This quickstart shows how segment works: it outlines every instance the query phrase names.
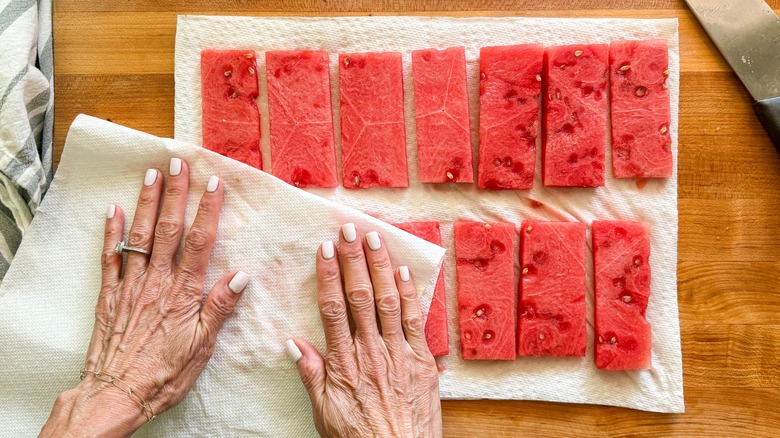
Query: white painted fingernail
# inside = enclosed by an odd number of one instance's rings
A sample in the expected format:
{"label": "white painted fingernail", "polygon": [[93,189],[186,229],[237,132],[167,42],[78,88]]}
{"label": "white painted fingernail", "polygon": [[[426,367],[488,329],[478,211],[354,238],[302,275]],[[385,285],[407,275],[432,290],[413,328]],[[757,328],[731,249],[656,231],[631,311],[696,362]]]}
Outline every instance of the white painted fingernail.
{"label": "white painted fingernail", "polygon": [[157,176],[157,170],[155,169],[148,169],[146,172],[144,180],[144,185],[147,186],[151,186],[156,182]]}
{"label": "white painted fingernail", "polygon": [[344,237],[345,241],[349,242],[349,243],[353,242],[357,239],[356,228],[353,223],[347,223],[342,226],[342,233]]}
{"label": "white painted fingernail", "polygon": [[403,266],[399,267],[399,275],[402,281],[407,283],[410,279],[410,275],[409,270],[407,266]]}
{"label": "white painted fingernail", "polygon": [[322,243],[321,250],[323,258],[327,260],[332,259],[334,256],[335,251],[334,249],[334,245],[332,241],[326,241]]}
{"label": "white painted fingernail", "polygon": [[292,339],[290,339],[285,342],[286,350],[288,356],[293,362],[297,363],[301,359],[302,355],[301,351]]}
{"label": "white painted fingernail", "polygon": [[366,240],[368,245],[371,250],[375,251],[381,248],[381,241],[378,233],[374,231],[373,231],[366,234]]}
{"label": "white painted fingernail", "polygon": [[115,204],[109,204],[109,205],[106,212],[106,218],[108,219],[112,219],[114,216],[116,211],[116,207]]}
{"label": "white painted fingernail", "polygon": [[250,278],[248,274],[242,271],[238,271],[231,280],[228,285],[228,288],[234,293],[239,293],[243,291],[247,285]]}
{"label": "white painted fingernail", "polygon": [[182,163],[181,159],[177,158],[171,158],[169,168],[169,172],[171,176],[177,176],[181,173],[182,167]]}
{"label": "white painted fingernail", "polygon": [[219,183],[219,177],[215,176],[211,176],[209,180],[206,189],[207,192],[212,193],[216,191],[218,187]]}

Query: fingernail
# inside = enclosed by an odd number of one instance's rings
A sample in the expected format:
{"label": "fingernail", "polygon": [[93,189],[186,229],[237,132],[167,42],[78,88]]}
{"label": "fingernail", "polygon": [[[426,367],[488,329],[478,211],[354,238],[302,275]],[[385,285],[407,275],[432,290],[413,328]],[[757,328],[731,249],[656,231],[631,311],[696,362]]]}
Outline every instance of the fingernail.
{"label": "fingernail", "polygon": [[216,191],[218,187],[219,183],[219,177],[215,176],[211,176],[208,182],[206,189],[207,192],[212,193]]}
{"label": "fingernail", "polygon": [[345,241],[350,243],[355,241],[357,237],[355,224],[351,223],[347,223],[342,226],[342,233],[344,237]]}
{"label": "fingernail", "polygon": [[171,176],[177,176],[181,173],[182,167],[182,163],[181,159],[177,158],[171,158],[169,168],[169,172]]}
{"label": "fingernail", "polygon": [[114,216],[116,211],[116,207],[115,204],[109,204],[109,205],[106,212],[106,218],[108,219],[112,219]]}
{"label": "fingernail", "polygon": [[302,355],[301,351],[292,339],[290,339],[285,342],[286,350],[288,356],[293,362],[297,363],[301,359]]}
{"label": "fingernail", "polygon": [[321,250],[323,258],[327,260],[332,259],[334,256],[335,251],[334,249],[334,245],[332,241],[326,241],[322,243]]}
{"label": "fingernail", "polygon": [[377,232],[373,231],[366,234],[366,240],[368,245],[371,250],[375,251],[381,248],[381,241]]}
{"label": "fingernail", "polygon": [[399,267],[399,275],[402,281],[407,283],[410,279],[410,275],[409,270],[407,266],[403,266]]}
{"label": "fingernail", "polygon": [[236,294],[242,292],[248,284],[250,278],[248,274],[242,271],[238,271],[231,280],[228,285],[228,287],[232,292]]}
{"label": "fingernail", "polygon": [[152,186],[155,182],[157,178],[157,170],[155,169],[148,169],[146,172],[144,180],[144,185],[147,186]]}

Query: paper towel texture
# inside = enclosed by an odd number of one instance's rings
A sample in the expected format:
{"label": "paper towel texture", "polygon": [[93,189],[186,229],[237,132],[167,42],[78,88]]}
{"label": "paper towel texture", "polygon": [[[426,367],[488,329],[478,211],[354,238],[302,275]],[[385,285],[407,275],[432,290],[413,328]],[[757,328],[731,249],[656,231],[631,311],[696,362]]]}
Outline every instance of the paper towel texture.
{"label": "paper towel texture", "polygon": [[[646,220],[651,226],[652,293],[647,312],[653,335],[652,371],[608,372],[597,370],[593,364],[592,257],[588,254],[588,350],[586,359],[524,358],[508,362],[465,362],[460,360],[454,259],[450,250],[445,263],[451,354],[440,361],[445,370],[441,373],[440,386],[442,399],[478,398],[547,400],[565,402],[607,404],[661,412],[681,412],[684,408],[676,278],[677,244],[677,147],[680,56],[676,20],[503,18],[349,17],[339,18],[272,18],[179,16],[175,54],[175,138],[201,144],[199,54],[201,49],[255,49],[258,54],[260,93],[258,100],[262,119],[261,149],[265,163],[270,163],[266,80],[263,52],[270,50],[312,49],[329,51],[331,59],[331,78],[337,153],[341,152],[337,63],[338,52],[401,51],[404,63],[405,106],[410,184],[409,189],[348,190],[341,188],[309,190],[315,194],[358,209],[389,222],[440,220],[444,245],[452,250],[452,223],[456,220],[509,221],[519,225],[523,219],[592,221],[596,219]],[[541,187],[539,158],[534,189],[527,191],[478,191],[475,185],[425,185],[418,182],[411,50],[465,45],[473,148],[477,157],[478,131],[479,48],[484,46],[538,43],[549,45],[608,43],[613,40],[659,38],[668,41],[670,75],[667,82],[671,98],[671,126],[674,173],[670,179],[651,180],[640,190],[636,180],[614,180],[610,163],[606,163],[606,187],[594,189]],[[612,155],[608,144],[607,157]]]}
{"label": "paper towel texture", "polygon": [[115,202],[125,209],[128,230],[146,168],[156,167],[166,174],[170,157],[184,158],[189,164],[191,189],[186,223],[190,225],[210,175],[219,175],[225,187],[225,201],[219,229],[205,283],[206,292],[222,275],[234,269],[245,270],[252,278],[235,312],[222,327],[213,356],[187,398],[178,406],[144,427],[137,436],[306,436],[315,435],[308,398],[297,371],[284,352],[284,341],[293,336],[304,337],[324,352],[324,340],[316,303],[315,255],[320,242],[337,239],[340,225],[352,220],[365,232],[376,229],[382,233],[396,265],[407,263],[416,279],[423,303],[430,303],[443,249],[368,216],[297,189],[269,175],[199,147],[163,139],[86,116],[79,116],[70,130],[58,172],[0,288],[0,437],[36,436],[48,416],[57,394],[77,384],[91,334],[100,281],[100,262],[106,206]]}

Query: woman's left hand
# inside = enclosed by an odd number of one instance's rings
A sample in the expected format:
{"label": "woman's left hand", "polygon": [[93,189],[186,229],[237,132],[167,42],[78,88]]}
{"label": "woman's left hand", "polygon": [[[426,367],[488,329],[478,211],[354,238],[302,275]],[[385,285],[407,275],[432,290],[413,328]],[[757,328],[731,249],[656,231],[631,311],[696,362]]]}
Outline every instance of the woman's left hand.
{"label": "woman's left hand", "polygon": [[203,299],[204,276],[216,234],[223,197],[223,186],[217,177],[211,178],[201,199],[197,215],[185,239],[180,261],[176,262],[183,233],[189,183],[188,167],[184,161],[174,158],[170,164],[170,177],[165,185],[162,173],[155,168],[147,171],[126,245],[148,250],[150,255],[130,251],[123,274],[123,257],[115,252],[115,245],[123,240],[124,214],[119,206],[108,206],[102,260],[102,284],[96,309],[96,319],[81,383],[58,397],[40,436],[129,436],[154,415],[158,415],[181,401],[199,376],[213,352],[217,334],[224,320],[233,310],[249,278],[240,271],[224,275]]}

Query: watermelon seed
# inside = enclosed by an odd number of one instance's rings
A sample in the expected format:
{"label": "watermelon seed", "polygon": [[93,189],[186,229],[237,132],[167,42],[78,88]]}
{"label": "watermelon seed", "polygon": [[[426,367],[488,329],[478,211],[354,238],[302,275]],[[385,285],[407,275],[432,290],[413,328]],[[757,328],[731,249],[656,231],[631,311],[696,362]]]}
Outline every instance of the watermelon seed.
{"label": "watermelon seed", "polygon": [[540,333],[539,335],[539,339],[542,340],[546,339],[545,338],[544,334]]}
{"label": "watermelon seed", "polygon": [[529,270],[527,267],[523,269],[522,274],[524,275],[528,274]]}
{"label": "watermelon seed", "polygon": [[669,75],[669,70],[665,70],[663,73],[664,76],[668,77]]}
{"label": "watermelon seed", "polygon": [[500,159],[496,159],[495,161],[495,165],[500,166],[502,163]]}
{"label": "watermelon seed", "polygon": [[300,184],[297,180],[295,183],[294,181],[294,185],[297,187],[299,187]]}
{"label": "watermelon seed", "polygon": [[485,333],[483,336],[484,339],[489,339],[493,336],[489,333]]}
{"label": "watermelon seed", "polygon": [[482,316],[483,312],[484,314],[484,309],[478,309],[476,313],[477,318],[478,317]]}
{"label": "watermelon seed", "polygon": [[452,180],[454,179],[454,175],[450,172],[448,172],[450,171],[446,172],[446,175],[448,179]]}
{"label": "watermelon seed", "polygon": [[644,96],[646,92],[646,91],[645,87],[641,86],[638,86],[636,90],[636,95],[640,97]]}
{"label": "watermelon seed", "polygon": [[512,162],[509,158],[505,163],[506,168],[507,167],[511,167],[512,166]]}
{"label": "watermelon seed", "polygon": [[238,92],[235,90],[234,90],[231,96],[233,98],[237,98],[238,96]]}
{"label": "watermelon seed", "polygon": [[480,260],[476,260],[473,262],[474,266],[478,268],[482,266],[482,262]]}
{"label": "watermelon seed", "polygon": [[621,73],[622,72],[624,72],[630,69],[630,65],[625,65],[620,68]]}
{"label": "watermelon seed", "polygon": [[630,303],[632,301],[632,297],[630,295],[627,295],[623,296],[623,301],[626,303]]}
{"label": "watermelon seed", "polygon": [[633,262],[633,263],[635,267],[639,267],[641,264],[641,260],[639,258],[635,258]]}
{"label": "watermelon seed", "polygon": [[598,339],[600,344],[604,342],[603,337],[599,336],[599,337]]}
{"label": "watermelon seed", "polygon": [[526,233],[530,233],[532,230],[532,226],[529,225],[526,229]]}
{"label": "watermelon seed", "polygon": [[665,134],[668,130],[669,129],[665,126],[662,126],[660,129],[660,133],[663,134]]}
{"label": "watermelon seed", "polygon": [[344,58],[344,62],[345,66],[348,66],[350,63],[350,59],[348,58]]}
{"label": "watermelon seed", "polygon": [[361,184],[359,175],[356,175],[354,178],[354,183],[356,186],[360,186],[360,184]]}
{"label": "watermelon seed", "polygon": [[574,54],[576,57],[580,57],[583,53],[583,51],[581,50],[576,50],[574,53]]}
{"label": "watermelon seed", "polygon": [[610,343],[614,345],[615,344],[617,343],[616,337],[612,337],[610,341]]}
{"label": "watermelon seed", "polygon": [[486,78],[486,74],[485,73],[481,73],[480,76],[481,79],[485,79]]}
{"label": "watermelon seed", "polygon": [[540,75],[538,74],[537,73],[536,77],[535,77],[538,82],[541,82],[542,79]]}
{"label": "watermelon seed", "polygon": [[244,56],[249,59],[251,59],[253,56],[253,54],[251,53],[246,53]]}
{"label": "watermelon seed", "polygon": [[233,71],[227,70],[229,71],[225,71],[224,74],[227,77],[231,76],[232,72]]}
{"label": "watermelon seed", "polygon": [[248,70],[251,75],[254,75],[255,73],[255,71],[253,67],[249,67],[249,69]]}
{"label": "watermelon seed", "polygon": [[467,332],[468,333],[465,333],[464,337],[468,340],[470,340],[472,338],[471,334]]}
{"label": "watermelon seed", "polygon": [[492,227],[491,226],[489,223],[485,223],[484,226],[485,229],[488,230]]}

